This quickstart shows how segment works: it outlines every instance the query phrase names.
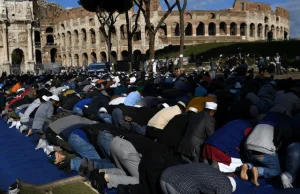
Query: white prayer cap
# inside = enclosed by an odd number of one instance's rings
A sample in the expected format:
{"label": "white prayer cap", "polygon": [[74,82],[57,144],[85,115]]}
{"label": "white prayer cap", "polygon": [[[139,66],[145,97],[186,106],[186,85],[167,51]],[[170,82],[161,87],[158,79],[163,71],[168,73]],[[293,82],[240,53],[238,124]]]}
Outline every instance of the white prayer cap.
{"label": "white prayer cap", "polygon": [[143,107],[140,105],[134,105],[134,107],[139,108]]}
{"label": "white prayer cap", "polygon": [[230,180],[232,187],[232,192],[235,192],[236,188],[237,184],[236,186],[236,181],[231,177],[228,176],[229,181]]}
{"label": "white prayer cap", "polygon": [[180,101],[176,104],[179,104],[183,106],[185,109],[186,107],[186,106],[184,102]]}
{"label": "white prayer cap", "polygon": [[49,101],[49,98],[45,95],[41,97],[43,98],[42,99],[45,101]]}
{"label": "white prayer cap", "polygon": [[59,97],[57,95],[53,95],[49,97],[49,101],[51,99],[58,102],[60,101]]}
{"label": "white prayer cap", "polygon": [[164,103],[161,105],[165,108],[169,107],[170,106],[166,103]]}
{"label": "white prayer cap", "polygon": [[207,109],[213,110],[217,110],[217,105],[218,107],[217,103],[213,102],[206,102],[205,107]]}
{"label": "white prayer cap", "polygon": [[197,109],[193,107],[189,107],[188,111],[195,112],[193,113],[198,113],[198,110]]}
{"label": "white prayer cap", "polygon": [[99,109],[99,112],[109,113],[108,112],[106,109],[107,108],[102,107]]}

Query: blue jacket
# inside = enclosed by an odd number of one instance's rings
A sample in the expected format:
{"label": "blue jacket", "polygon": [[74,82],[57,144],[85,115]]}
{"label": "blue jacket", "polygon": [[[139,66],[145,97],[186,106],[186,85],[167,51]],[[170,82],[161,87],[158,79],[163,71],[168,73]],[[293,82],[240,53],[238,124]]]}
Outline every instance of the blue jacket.
{"label": "blue jacket", "polygon": [[75,104],[74,107],[80,108],[82,110],[84,106],[89,104],[92,100],[92,98],[88,98],[84,99]]}
{"label": "blue jacket", "polygon": [[205,143],[206,144],[213,146],[217,148],[231,157],[236,158],[240,158],[240,154],[239,147],[242,141],[248,134],[245,133],[250,132],[250,131],[252,127],[250,123],[248,121],[244,120],[235,120],[228,123],[218,130],[211,135]]}

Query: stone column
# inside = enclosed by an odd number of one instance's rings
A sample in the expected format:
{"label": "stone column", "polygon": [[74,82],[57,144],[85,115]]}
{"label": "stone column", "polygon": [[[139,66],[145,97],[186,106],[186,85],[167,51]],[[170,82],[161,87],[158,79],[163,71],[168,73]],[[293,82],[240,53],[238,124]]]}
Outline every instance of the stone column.
{"label": "stone column", "polygon": [[220,36],[220,26],[218,25],[216,25],[216,36]]}
{"label": "stone column", "polygon": [[80,51],[82,49],[83,39],[82,37],[83,35],[81,31],[79,31],[78,34],[78,47]]}
{"label": "stone column", "polygon": [[230,36],[231,35],[230,28],[230,24],[226,25],[226,28],[227,36]]}
{"label": "stone column", "polygon": [[172,25],[170,24],[171,25],[167,25],[167,37],[171,37],[172,35]]}
{"label": "stone column", "polygon": [[100,41],[101,43],[100,36],[101,38],[100,33],[101,33],[99,29],[98,29],[95,31],[96,45],[97,50],[100,50]]}
{"label": "stone column", "polygon": [[204,27],[205,33],[204,31],[205,35],[205,36],[209,36],[209,25],[207,24],[203,25],[206,27]]}
{"label": "stone column", "polygon": [[193,31],[193,36],[197,36],[197,25],[193,25],[192,29]]}
{"label": "stone column", "polygon": [[33,52],[32,34],[32,28],[31,24],[27,24],[27,28],[28,38],[27,36],[28,42],[28,56],[27,65],[25,67],[25,71],[34,71],[34,67]]}
{"label": "stone column", "polygon": [[1,69],[3,73],[5,70],[9,75],[10,71],[10,64],[8,54],[9,50],[8,52],[8,43],[7,30],[7,26],[4,22],[4,24],[2,24],[3,32],[3,65]]}
{"label": "stone column", "polygon": [[255,25],[254,35],[254,39],[257,40],[258,34],[258,29],[259,29],[258,25]]}
{"label": "stone column", "polygon": [[267,35],[267,33],[265,37],[265,33],[265,27],[266,26],[262,25],[262,31],[261,29],[262,33],[262,36],[259,38],[263,40],[266,39]]}
{"label": "stone column", "polygon": [[237,25],[237,32],[236,36],[240,36],[241,32],[240,29],[240,25]]}
{"label": "stone column", "polygon": [[7,26],[6,24],[2,24],[3,32],[3,61],[4,63],[8,63],[9,62],[8,58],[9,60],[8,55],[8,45],[7,30]]}
{"label": "stone column", "polygon": [[246,35],[247,39],[251,38],[251,35],[250,37],[251,33],[251,26],[249,25],[247,25],[247,34]]}

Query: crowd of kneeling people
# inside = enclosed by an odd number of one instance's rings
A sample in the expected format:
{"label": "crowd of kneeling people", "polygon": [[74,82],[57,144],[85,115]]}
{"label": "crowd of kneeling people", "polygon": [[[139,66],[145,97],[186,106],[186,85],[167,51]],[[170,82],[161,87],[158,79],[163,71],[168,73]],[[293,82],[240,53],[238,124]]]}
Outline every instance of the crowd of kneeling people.
{"label": "crowd of kneeling people", "polygon": [[290,188],[296,188],[300,164],[300,88],[300,81],[291,79],[277,80],[267,76],[255,76],[251,71],[245,76],[230,75],[226,80],[221,74],[212,80],[208,73],[183,74],[178,71],[173,74],[169,73],[162,75],[149,75],[145,73],[123,73],[107,74],[95,77],[80,74],[44,75],[39,76],[27,75],[2,77],[2,90],[1,102],[3,107],[2,118],[26,136],[33,136],[37,145],[36,149],[43,149],[46,155],[55,155],[54,165],[66,172],[76,171],[90,181],[92,186],[100,193],[104,193],[104,188],[116,188],[118,193],[191,194],[199,193],[210,194],[249,193],[244,190],[243,183],[250,184],[254,190],[250,193],[260,193],[254,189],[262,187],[260,180],[277,181],[281,184],[272,184],[287,193]]}

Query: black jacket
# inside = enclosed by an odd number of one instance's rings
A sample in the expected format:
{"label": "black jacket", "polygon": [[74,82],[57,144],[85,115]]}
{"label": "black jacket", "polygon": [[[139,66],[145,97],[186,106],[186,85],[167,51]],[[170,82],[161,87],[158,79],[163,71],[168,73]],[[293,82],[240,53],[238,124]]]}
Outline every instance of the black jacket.
{"label": "black jacket", "polygon": [[193,159],[194,162],[199,162],[199,161],[201,154],[201,148],[203,144],[214,131],[215,129],[215,119],[210,115],[208,111],[204,110],[199,113],[190,116],[189,123],[188,123],[186,131],[180,143],[178,148],[178,152],[182,155],[186,156]]}

